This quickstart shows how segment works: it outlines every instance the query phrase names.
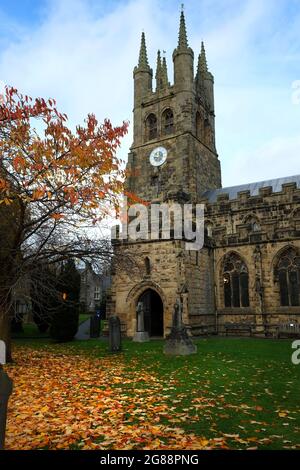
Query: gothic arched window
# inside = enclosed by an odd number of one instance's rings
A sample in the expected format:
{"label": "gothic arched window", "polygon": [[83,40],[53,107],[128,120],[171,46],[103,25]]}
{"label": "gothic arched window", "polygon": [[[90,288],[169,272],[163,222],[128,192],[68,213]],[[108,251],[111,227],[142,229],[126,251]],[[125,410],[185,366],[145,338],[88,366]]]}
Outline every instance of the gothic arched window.
{"label": "gothic arched window", "polygon": [[145,267],[146,275],[150,275],[151,273],[151,267],[150,260],[147,256],[145,259]]}
{"label": "gothic arched window", "polygon": [[256,221],[253,221],[251,225],[251,229],[253,232],[257,232],[261,230],[260,224]]}
{"label": "gothic arched window", "polygon": [[208,237],[212,237],[213,225],[211,223],[207,223],[205,229],[205,233]]}
{"label": "gothic arched window", "polygon": [[155,116],[156,115],[152,113],[147,117],[146,122],[146,140],[151,140],[157,137],[157,117]]}
{"label": "gothic arched window", "polygon": [[251,216],[246,219],[245,223],[249,225],[249,230],[252,232],[257,232],[261,231],[261,227],[259,222],[256,217],[252,216]]}
{"label": "gothic arched window", "polygon": [[232,253],[226,257],[223,270],[224,299],[225,307],[249,307],[249,279],[248,270],[246,265],[242,259],[236,254]]}
{"label": "gothic arched window", "polygon": [[162,131],[163,135],[167,135],[173,133],[174,131],[174,118],[173,111],[169,108],[165,110],[162,115]]}
{"label": "gothic arched window", "polygon": [[283,253],[280,258],[277,265],[278,273],[278,277],[280,288],[280,300],[281,306],[300,306],[300,258],[294,249],[290,248]]}

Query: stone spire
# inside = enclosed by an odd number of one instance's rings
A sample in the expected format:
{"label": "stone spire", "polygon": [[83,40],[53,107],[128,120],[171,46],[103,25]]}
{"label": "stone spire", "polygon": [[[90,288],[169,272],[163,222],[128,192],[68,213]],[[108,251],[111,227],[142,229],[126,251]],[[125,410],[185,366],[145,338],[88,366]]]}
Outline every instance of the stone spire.
{"label": "stone spire", "polygon": [[139,57],[138,67],[141,68],[149,68],[146,45],[145,34],[146,33],[142,32],[141,40],[141,44],[140,48]]}
{"label": "stone spire", "polygon": [[152,92],[152,78],[153,72],[149,65],[148,61],[146,45],[145,35],[142,31],[138,65],[134,67],[133,73],[134,81],[134,106],[139,107],[141,103],[144,98],[148,93]]}
{"label": "stone spire", "polygon": [[201,43],[201,51],[198,58],[198,64],[196,78],[195,77],[196,87],[197,91],[209,108],[212,113],[214,112],[214,78],[212,74],[208,69],[205,49],[203,41]]}
{"label": "stone spire", "polygon": [[163,57],[162,66],[162,83],[163,87],[167,87],[169,85],[168,78],[167,64],[165,56]]}
{"label": "stone spire", "polygon": [[206,55],[205,49],[203,41],[201,43],[201,53],[199,54],[198,67],[198,72],[205,74],[208,70],[207,64]]}
{"label": "stone spire", "polygon": [[178,48],[180,49],[184,49],[188,48],[187,32],[186,31],[185,19],[183,9],[181,10],[180,21],[179,33],[178,44]]}
{"label": "stone spire", "polygon": [[178,41],[178,45],[173,53],[174,73],[174,85],[178,90],[179,88],[183,90],[192,92],[193,85],[194,79],[194,54],[192,50],[188,45],[187,34],[186,29],[184,12],[183,11],[183,6],[180,15],[180,21]]}
{"label": "stone spire", "polygon": [[209,72],[207,64],[206,54],[204,44],[202,40],[201,45],[201,51],[198,58],[198,64],[196,78],[197,83],[206,79],[212,79],[213,81],[213,77],[211,73]]}
{"label": "stone spire", "polygon": [[157,55],[157,59],[156,76],[155,74],[156,82],[156,90],[163,88],[163,68],[161,58],[160,50],[159,49]]}

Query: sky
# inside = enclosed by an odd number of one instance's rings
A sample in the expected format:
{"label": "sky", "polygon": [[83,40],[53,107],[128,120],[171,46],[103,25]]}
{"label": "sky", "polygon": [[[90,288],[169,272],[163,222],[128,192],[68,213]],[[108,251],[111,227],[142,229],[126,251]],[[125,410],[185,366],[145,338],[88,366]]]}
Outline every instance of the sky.
{"label": "sky", "polygon": [[[88,113],[93,112],[100,121],[107,117],[117,126],[124,120],[132,121],[133,95],[132,71],[138,60],[141,31],[145,32],[150,65],[155,68],[157,49],[165,50],[168,63],[169,79],[173,83],[172,53],[177,44],[178,31],[181,2],[174,0],[0,0],[0,82],[15,86],[22,92],[30,95],[56,98],[59,110],[68,114],[71,126],[82,123]],[[200,51],[201,41],[205,41],[208,65],[215,78],[216,138],[218,152],[222,167],[222,182],[224,187],[296,174],[300,174],[300,0],[185,0],[184,7],[189,43],[197,57]],[[132,142],[132,125],[120,149],[120,157],[125,158]]]}

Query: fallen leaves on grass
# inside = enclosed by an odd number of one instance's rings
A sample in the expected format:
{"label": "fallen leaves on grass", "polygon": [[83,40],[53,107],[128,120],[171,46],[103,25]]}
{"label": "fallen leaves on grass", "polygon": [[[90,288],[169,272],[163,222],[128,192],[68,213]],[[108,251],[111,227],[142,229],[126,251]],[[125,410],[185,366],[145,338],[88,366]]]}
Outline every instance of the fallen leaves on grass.
{"label": "fallen leaves on grass", "polygon": [[[92,359],[84,356],[63,354],[31,350],[27,348],[18,348],[15,353],[15,364],[8,367],[9,375],[14,379],[14,391],[9,403],[9,409],[6,442],[6,449],[67,449],[71,448],[88,449],[196,449],[227,448],[226,439],[207,439],[191,434],[187,434],[183,429],[159,423],[160,419],[159,414],[168,415],[168,406],[161,392],[162,386],[156,376],[139,370],[128,372],[123,359],[115,356],[98,359]],[[134,385],[133,394],[127,393],[126,385]]]}
{"label": "fallen leaves on grass", "polygon": [[[298,437],[300,430],[295,420],[299,418],[299,405],[291,406],[284,402],[271,381],[258,379],[258,375],[264,376],[263,369],[257,369],[253,364],[253,371],[246,380],[239,360],[235,362],[222,360],[222,368],[212,367],[217,361],[212,353],[207,353],[201,366],[201,357],[197,359],[197,364],[191,365],[191,360],[178,360],[172,367],[159,356],[156,361],[151,360],[149,364],[137,356],[127,358],[123,355],[108,355],[98,358],[79,353],[74,347],[56,346],[38,350],[27,347],[17,347],[14,355],[15,363],[6,367],[14,382],[14,391],[9,403],[9,409],[6,445],[7,449],[156,449],[189,449],[194,450],[239,448],[251,450],[268,447],[299,448]],[[272,394],[272,401],[265,401],[264,396]],[[169,368],[164,372],[161,367],[167,364]]]}

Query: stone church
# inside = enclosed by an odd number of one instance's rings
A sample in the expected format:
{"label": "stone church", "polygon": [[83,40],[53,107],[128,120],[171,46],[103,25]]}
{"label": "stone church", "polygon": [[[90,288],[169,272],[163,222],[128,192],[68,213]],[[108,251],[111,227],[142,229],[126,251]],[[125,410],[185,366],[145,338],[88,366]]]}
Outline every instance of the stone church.
{"label": "stone church", "polygon": [[[135,273],[123,268],[115,269],[112,281],[110,311],[119,316],[130,338],[136,333],[136,302],[144,302],[145,326],[151,337],[165,336],[170,330],[175,300],[180,296],[183,307],[183,321],[191,335],[212,334],[250,334],[264,336],[273,336],[279,324],[290,322],[300,323],[300,175],[231,187],[222,188],[220,162],[216,149],[215,140],[214,79],[208,68],[203,43],[199,55],[196,73],[194,73],[194,54],[188,43],[184,15],[181,11],[178,44],[173,53],[174,83],[169,82],[166,60],[158,51],[155,78],[148,62],[145,37],[142,33],[138,65],[134,69],[134,139],[128,158],[127,189],[145,201],[153,203],[178,201],[182,202],[205,203],[205,240],[203,248],[198,251],[185,250],[185,241],[172,239],[121,241],[115,243],[116,253],[128,253],[141,261],[141,268]],[[153,163],[153,153],[160,157]]]}

